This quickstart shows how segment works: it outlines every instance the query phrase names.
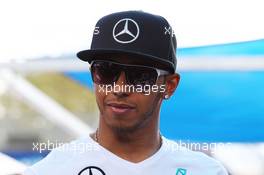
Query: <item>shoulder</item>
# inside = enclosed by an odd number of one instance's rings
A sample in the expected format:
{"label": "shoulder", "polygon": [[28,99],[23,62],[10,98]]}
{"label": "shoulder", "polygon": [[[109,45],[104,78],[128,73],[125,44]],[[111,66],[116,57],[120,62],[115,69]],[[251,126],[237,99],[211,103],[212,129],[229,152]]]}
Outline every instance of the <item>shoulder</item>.
{"label": "shoulder", "polygon": [[62,165],[64,167],[68,162],[72,162],[77,158],[90,151],[94,146],[94,149],[96,149],[96,145],[86,138],[80,138],[68,143],[64,144],[54,149],[44,158],[40,161],[28,168],[24,173],[24,175],[39,175],[50,174],[56,172],[56,170],[62,169]]}
{"label": "shoulder", "polygon": [[226,170],[222,164],[220,162],[213,158],[201,152],[191,150],[174,141],[164,138],[164,146],[166,149],[167,155],[169,160],[173,162],[186,165],[188,167],[195,168],[193,169],[198,170],[201,172],[209,172],[213,175],[213,174],[226,175],[228,174]]}

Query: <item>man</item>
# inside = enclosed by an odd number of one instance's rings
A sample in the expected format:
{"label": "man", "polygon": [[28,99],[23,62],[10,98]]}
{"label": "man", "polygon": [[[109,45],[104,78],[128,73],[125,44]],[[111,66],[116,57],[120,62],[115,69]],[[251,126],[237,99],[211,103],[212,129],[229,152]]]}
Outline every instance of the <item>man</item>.
{"label": "man", "polygon": [[[194,152],[180,147],[174,142],[167,139],[160,134],[159,127],[159,116],[161,104],[164,99],[169,99],[174,92],[179,83],[180,77],[176,72],[176,39],[172,29],[165,18],[140,11],[127,11],[108,15],[100,19],[96,25],[90,50],[81,51],[77,55],[81,60],[89,62],[91,66],[90,69],[94,83],[96,99],[100,113],[99,125],[97,131],[84,138],[79,139],[65,146],[52,151],[48,156],[38,163],[34,165],[25,172],[26,175],[50,175],[54,174],[73,175],[133,175],[137,174],[146,175],[206,175],[227,175],[226,171],[220,163],[202,153]],[[82,150],[77,145],[92,145],[88,149]]]}

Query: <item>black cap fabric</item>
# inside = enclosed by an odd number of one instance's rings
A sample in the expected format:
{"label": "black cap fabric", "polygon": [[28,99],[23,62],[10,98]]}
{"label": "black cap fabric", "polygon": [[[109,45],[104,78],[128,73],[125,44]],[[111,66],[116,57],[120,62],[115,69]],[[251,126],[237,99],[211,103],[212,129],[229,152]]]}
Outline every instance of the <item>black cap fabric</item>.
{"label": "black cap fabric", "polygon": [[90,62],[93,60],[103,55],[106,55],[105,59],[108,59],[107,55],[124,54],[128,55],[140,62],[144,62],[148,65],[156,67],[160,67],[172,73],[176,72],[176,66],[177,62],[176,57],[176,49],[177,47],[176,38],[171,27],[165,18],[140,11],[127,11],[110,14],[100,19],[96,24],[90,49],[78,52],[77,55],[81,60]]}

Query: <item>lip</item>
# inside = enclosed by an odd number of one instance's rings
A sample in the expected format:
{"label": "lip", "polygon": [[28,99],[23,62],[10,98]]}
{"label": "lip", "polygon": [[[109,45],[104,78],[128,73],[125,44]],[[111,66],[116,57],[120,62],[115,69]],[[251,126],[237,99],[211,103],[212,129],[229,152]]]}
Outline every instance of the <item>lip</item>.
{"label": "lip", "polygon": [[127,103],[113,102],[109,102],[105,104],[112,110],[112,112],[119,114],[121,114],[129,112],[135,109],[135,106]]}

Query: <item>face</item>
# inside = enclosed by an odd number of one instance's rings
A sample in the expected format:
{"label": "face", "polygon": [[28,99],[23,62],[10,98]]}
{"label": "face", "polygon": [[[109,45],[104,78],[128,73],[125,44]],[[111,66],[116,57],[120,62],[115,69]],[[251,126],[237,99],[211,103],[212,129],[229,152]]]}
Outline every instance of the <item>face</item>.
{"label": "face", "polygon": [[[125,132],[132,132],[140,128],[144,127],[148,127],[151,125],[157,125],[159,120],[159,113],[161,104],[166,92],[170,96],[176,88],[179,80],[179,76],[167,75],[169,76],[159,76],[156,81],[155,86],[159,88],[159,90],[155,89],[154,91],[148,89],[147,93],[142,92],[134,91],[125,88],[122,90],[117,88],[111,91],[110,86],[106,87],[101,84],[94,84],[95,90],[96,100],[99,108],[100,114],[100,122],[102,122],[109,127],[115,130]],[[128,85],[126,77],[125,71],[121,71],[120,75],[115,82],[115,87],[125,87],[125,85]],[[118,63],[124,63],[129,65],[134,63],[129,61],[123,62]],[[130,60],[128,59],[119,59],[122,60]],[[172,83],[174,78],[174,83]]]}

